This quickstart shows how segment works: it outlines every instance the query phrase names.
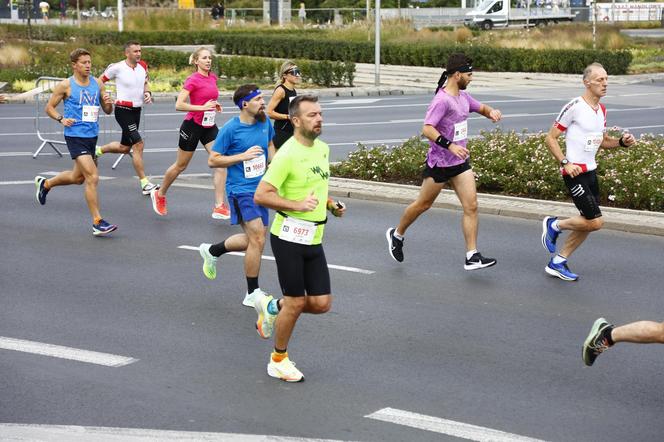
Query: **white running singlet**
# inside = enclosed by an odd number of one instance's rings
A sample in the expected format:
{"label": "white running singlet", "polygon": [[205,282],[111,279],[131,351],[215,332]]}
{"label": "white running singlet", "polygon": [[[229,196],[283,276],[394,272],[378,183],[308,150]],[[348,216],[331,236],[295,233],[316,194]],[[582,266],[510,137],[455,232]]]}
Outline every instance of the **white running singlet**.
{"label": "white running singlet", "polygon": [[602,141],[606,125],[606,107],[600,103],[596,111],[581,97],[577,97],[565,105],[554,123],[554,127],[566,133],[566,158],[572,163],[580,166],[584,172],[596,169],[597,165],[595,159],[596,154]]}
{"label": "white running singlet", "polygon": [[135,108],[142,107],[144,100],[144,93],[145,83],[147,76],[147,65],[143,60],[139,61],[135,68],[130,67],[124,59],[123,61],[109,65],[101,78],[103,82],[115,79],[116,89],[116,105]]}

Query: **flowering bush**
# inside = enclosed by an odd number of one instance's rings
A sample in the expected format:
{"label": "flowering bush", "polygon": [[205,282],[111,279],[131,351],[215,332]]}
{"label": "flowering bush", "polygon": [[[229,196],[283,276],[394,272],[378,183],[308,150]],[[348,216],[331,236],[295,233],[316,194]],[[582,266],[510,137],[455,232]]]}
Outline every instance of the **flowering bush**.
{"label": "flowering bush", "polygon": [[[514,132],[505,133],[498,130],[490,132],[483,132],[480,137],[468,141],[468,145],[479,191],[550,200],[570,201],[568,191],[561,178],[559,169],[544,142],[545,134],[528,135]],[[598,155],[598,177],[600,184],[602,205],[653,211],[664,211],[664,136],[643,135],[632,148],[602,149]],[[335,176],[376,181],[410,184],[421,184],[421,173],[429,144],[415,136],[399,146],[378,146],[369,148],[360,144],[357,150],[349,154],[348,159],[332,167],[332,172]],[[564,150],[564,138],[560,143]]]}

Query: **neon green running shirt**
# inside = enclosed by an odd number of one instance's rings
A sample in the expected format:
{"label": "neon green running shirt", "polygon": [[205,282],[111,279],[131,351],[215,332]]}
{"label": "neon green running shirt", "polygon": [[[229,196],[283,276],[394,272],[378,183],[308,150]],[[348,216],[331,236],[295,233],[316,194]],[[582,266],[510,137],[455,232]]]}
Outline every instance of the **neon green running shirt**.
{"label": "neon green running shirt", "polygon": [[[329,177],[329,146],[317,138],[311,147],[304,146],[297,141],[295,137],[291,137],[279,150],[274,157],[262,179],[275,187],[282,198],[294,201],[299,201],[304,199],[313,192],[319,203],[315,210],[308,212],[289,211],[283,210],[287,215],[298,219],[316,222],[325,220],[327,213],[328,183]],[[272,234],[279,236],[284,217],[276,213],[270,230]],[[317,228],[312,244],[321,244],[325,225],[320,224]]]}

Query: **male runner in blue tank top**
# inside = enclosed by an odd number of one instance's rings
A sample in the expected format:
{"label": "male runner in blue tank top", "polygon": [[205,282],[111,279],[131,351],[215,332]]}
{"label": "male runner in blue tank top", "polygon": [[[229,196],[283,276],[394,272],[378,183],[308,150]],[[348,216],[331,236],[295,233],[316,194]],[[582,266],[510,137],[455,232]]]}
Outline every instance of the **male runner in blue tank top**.
{"label": "male runner in blue tank top", "polygon": [[[103,83],[90,75],[91,67],[91,55],[87,50],[78,48],[69,55],[73,70],[73,75],[57,84],[45,108],[47,115],[63,125],[65,140],[71,156],[74,161],[73,170],[62,172],[50,179],[39,176],[35,178],[37,201],[43,206],[46,202],[46,196],[53,187],[74,184],[85,184],[84,194],[93,222],[93,235],[98,236],[106,235],[117,229],[116,225],[109,224],[100,215],[97,192],[98,176],[95,152],[99,129],[98,120],[99,107],[107,114],[111,114],[113,107],[111,98],[105,91]],[[56,107],[64,100],[64,114],[60,114]]]}

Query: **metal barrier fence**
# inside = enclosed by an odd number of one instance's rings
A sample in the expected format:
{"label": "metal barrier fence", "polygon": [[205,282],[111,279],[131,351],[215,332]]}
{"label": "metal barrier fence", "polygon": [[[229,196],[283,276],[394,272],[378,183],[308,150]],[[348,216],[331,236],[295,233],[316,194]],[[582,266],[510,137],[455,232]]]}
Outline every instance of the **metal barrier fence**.
{"label": "metal barrier fence", "polygon": [[[48,145],[61,157],[64,155],[55,145],[66,145],[64,138],[64,126],[46,115],[44,110],[45,106],[49,99],[53,89],[63,78],[43,76],[36,79],[36,88],[38,91],[35,97],[35,127],[37,136],[40,142],[39,146],[32,156],[35,158],[41,154],[45,146]],[[121,131],[115,119],[113,114],[106,115],[103,111],[99,113],[99,128],[98,145],[104,145],[114,141],[118,141],[120,137]],[[105,85],[106,92],[114,99],[116,95],[115,82],[107,82]],[[146,131],[145,115],[142,116],[139,130],[144,140]],[[121,153],[112,166],[114,170],[126,155]],[[63,107],[62,102],[58,107]]]}

